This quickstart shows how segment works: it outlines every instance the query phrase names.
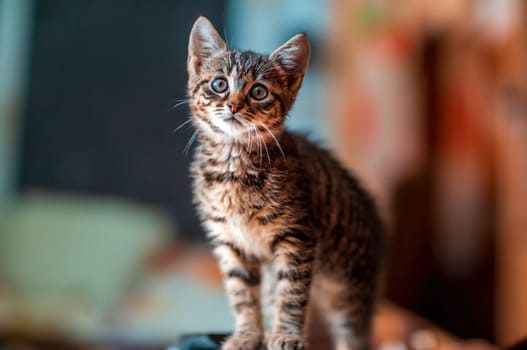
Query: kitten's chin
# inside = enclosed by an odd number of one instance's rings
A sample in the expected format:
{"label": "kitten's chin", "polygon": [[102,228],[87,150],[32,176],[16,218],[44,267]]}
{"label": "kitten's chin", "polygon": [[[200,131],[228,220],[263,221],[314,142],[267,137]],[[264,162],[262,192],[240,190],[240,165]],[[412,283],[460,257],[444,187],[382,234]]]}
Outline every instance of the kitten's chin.
{"label": "kitten's chin", "polygon": [[222,119],[218,118],[214,120],[214,125],[221,131],[216,133],[218,137],[220,137],[226,141],[235,141],[240,142],[246,140],[248,137],[248,127],[241,124],[242,123],[233,118],[227,119]]}

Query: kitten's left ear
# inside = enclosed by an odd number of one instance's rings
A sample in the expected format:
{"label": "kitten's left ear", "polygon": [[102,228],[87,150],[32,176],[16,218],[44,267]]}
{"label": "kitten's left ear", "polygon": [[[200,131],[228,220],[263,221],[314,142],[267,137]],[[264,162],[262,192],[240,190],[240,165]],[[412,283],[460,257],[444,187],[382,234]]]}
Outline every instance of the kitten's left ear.
{"label": "kitten's left ear", "polygon": [[219,52],[226,50],[226,45],[210,21],[206,17],[200,16],[195,22],[193,26],[189,37],[187,69],[190,76],[200,73],[201,67],[204,61]]}
{"label": "kitten's left ear", "polygon": [[308,65],[310,56],[310,46],[306,34],[297,34],[277,49],[270,55],[270,59],[277,62],[285,69],[287,73],[297,77],[303,77]]}

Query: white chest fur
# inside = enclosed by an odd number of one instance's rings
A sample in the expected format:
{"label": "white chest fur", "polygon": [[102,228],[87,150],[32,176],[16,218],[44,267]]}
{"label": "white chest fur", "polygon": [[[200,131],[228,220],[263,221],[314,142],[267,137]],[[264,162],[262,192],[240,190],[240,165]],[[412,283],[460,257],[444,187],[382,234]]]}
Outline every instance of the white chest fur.
{"label": "white chest fur", "polygon": [[[207,162],[207,158],[198,159],[198,164],[207,164],[207,168],[199,168],[198,183],[198,198],[202,210],[209,219],[204,221],[205,227],[210,237],[232,242],[247,253],[263,259],[270,254],[270,244],[273,234],[273,225],[263,225],[255,218],[260,210],[254,208],[255,203],[261,204],[267,202],[266,194],[250,188],[240,180],[227,180],[207,179],[208,172],[214,176],[248,178],[258,176],[258,170],[247,165],[249,161],[246,157],[246,151],[242,151],[239,146],[227,145],[222,145],[210,153],[215,155],[213,162]],[[221,218],[221,220],[214,220],[214,218]]]}
{"label": "white chest fur", "polygon": [[264,259],[270,254],[270,241],[273,233],[272,231],[273,227],[268,225],[261,225],[251,214],[245,207],[242,211],[242,207],[249,203],[240,203],[240,201],[247,201],[248,197],[238,196],[235,195],[235,190],[231,190],[220,194],[212,203],[218,210],[217,215],[226,218],[221,222],[210,220],[205,222],[206,229],[212,237],[232,242],[249,254]]}

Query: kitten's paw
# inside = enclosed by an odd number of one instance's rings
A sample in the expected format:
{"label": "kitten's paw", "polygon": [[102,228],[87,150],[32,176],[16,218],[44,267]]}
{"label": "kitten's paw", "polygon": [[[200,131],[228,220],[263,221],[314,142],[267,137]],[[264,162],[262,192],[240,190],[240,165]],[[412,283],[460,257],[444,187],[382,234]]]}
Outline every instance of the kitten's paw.
{"label": "kitten's paw", "polygon": [[233,335],[226,340],[222,345],[221,350],[262,350],[262,338],[258,336],[237,335]]}
{"label": "kitten's paw", "polygon": [[267,340],[267,350],[303,350],[306,348],[305,341],[302,337],[293,335],[283,334],[271,334]]}

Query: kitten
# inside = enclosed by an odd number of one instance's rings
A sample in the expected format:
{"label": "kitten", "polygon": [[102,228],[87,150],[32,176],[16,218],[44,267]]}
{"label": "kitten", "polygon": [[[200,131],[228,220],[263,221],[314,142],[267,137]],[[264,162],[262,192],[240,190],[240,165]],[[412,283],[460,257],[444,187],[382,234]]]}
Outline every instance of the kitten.
{"label": "kitten", "polygon": [[[246,51],[229,50],[211,23],[203,16],[196,20],[190,34],[187,70],[192,120],[199,142],[191,169],[198,212],[205,229],[213,243],[225,278],[226,291],[235,314],[235,332],[221,347],[225,350],[251,350],[263,348],[275,350],[300,350],[306,347],[304,332],[308,302],[314,302],[324,311],[338,349],[366,349],[370,347],[369,338],[383,238],[382,226],[373,202],[343,167],[328,153],[301,137],[284,130],[284,122],[300,88],[310,55],[310,47],[305,34],[296,35],[268,56]],[[261,308],[270,315],[271,327],[266,338]]]}

